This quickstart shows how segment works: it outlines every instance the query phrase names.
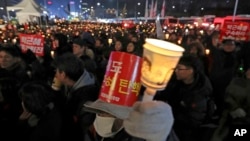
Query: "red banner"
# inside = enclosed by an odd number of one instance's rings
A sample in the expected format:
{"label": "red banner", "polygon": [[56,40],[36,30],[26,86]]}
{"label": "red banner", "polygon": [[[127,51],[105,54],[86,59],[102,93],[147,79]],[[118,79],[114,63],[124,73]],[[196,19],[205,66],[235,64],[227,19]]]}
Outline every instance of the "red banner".
{"label": "red banner", "polygon": [[24,53],[29,49],[37,55],[39,56],[43,56],[44,54],[44,37],[43,39],[42,35],[34,34],[20,34],[19,36],[20,40],[20,44],[22,52],[24,52]]}
{"label": "red banner", "polygon": [[138,56],[123,52],[112,52],[110,56],[106,71],[102,85],[101,91],[100,92],[99,99],[114,104],[116,104],[124,106],[132,106],[135,101],[137,101],[137,100],[141,86],[140,79],[141,75],[141,71],[142,59]]}
{"label": "red banner", "polygon": [[229,39],[233,39],[237,41],[248,41],[250,39],[249,36],[250,38],[249,32],[250,34],[250,27],[249,23],[243,22],[226,22],[221,30],[221,36],[220,38],[221,40],[231,38]]}

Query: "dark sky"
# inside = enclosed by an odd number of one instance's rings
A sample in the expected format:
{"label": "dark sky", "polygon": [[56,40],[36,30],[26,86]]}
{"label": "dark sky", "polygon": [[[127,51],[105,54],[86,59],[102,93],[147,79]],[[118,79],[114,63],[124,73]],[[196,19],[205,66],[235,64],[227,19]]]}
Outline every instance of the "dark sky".
{"label": "dark sky", "polygon": [[[166,15],[175,16],[188,16],[195,15],[193,16],[201,15],[210,14],[222,16],[225,15],[232,15],[233,13],[235,2],[236,0],[208,0],[204,1],[198,0],[165,0],[166,2]],[[88,7],[92,6],[96,7],[98,2],[100,2],[103,7],[101,8],[105,9],[110,8],[114,8],[116,9],[118,3],[119,10],[120,9],[122,9],[126,3],[127,10],[129,16],[134,16],[135,12],[139,12],[142,14],[139,16],[144,16],[145,8],[145,2],[146,0],[81,0],[84,2],[88,3]],[[55,14],[61,16],[65,16],[64,8],[67,7],[67,3],[71,0],[35,0],[37,4],[44,5],[46,2],[46,5],[49,11],[53,14]],[[249,11],[250,4],[249,0],[238,0],[239,1],[237,10],[237,14],[250,14],[250,9]],[[22,0],[6,0],[7,4],[8,5],[12,5],[17,3],[21,1]],[[159,14],[160,13],[161,7],[163,0],[158,0],[158,6],[157,10]],[[80,0],[72,0],[70,1],[75,1],[76,4],[75,9],[78,9],[80,12],[79,8],[78,7]],[[0,6],[4,6],[4,0],[0,0]],[[52,3],[50,6],[47,1],[51,1]],[[141,3],[141,5],[137,7],[137,3]],[[149,1],[149,5],[151,4],[151,0],[148,0]],[[4,10],[0,10],[0,15],[3,11]],[[200,10],[203,6],[204,10]],[[175,8],[172,7],[175,6]],[[183,11],[185,10],[186,12]]]}

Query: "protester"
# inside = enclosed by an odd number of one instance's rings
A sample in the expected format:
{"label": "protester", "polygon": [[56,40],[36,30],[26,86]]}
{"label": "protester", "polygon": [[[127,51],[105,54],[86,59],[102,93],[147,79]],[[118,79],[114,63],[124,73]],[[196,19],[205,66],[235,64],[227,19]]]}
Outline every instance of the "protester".
{"label": "protester", "polygon": [[101,100],[97,100],[97,101],[90,103],[85,104],[85,110],[96,113],[96,118],[93,124],[94,128],[96,132],[96,139],[99,141],[142,141],[144,140],[149,141],[166,141],[169,134],[172,128],[173,118],[171,108],[168,104],[160,101],[156,101],[142,102],[139,101],[134,104],[133,107],[123,106],[106,102]]}
{"label": "protester", "polygon": [[64,118],[63,137],[64,140],[75,140],[75,141],[79,140],[83,141],[88,128],[94,122],[95,114],[82,111],[82,105],[87,101],[93,101],[97,99],[99,92],[99,86],[96,84],[94,76],[89,73],[85,68],[82,61],[72,53],[66,53],[63,55],[55,58],[54,62],[52,63],[56,70],[55,78],[64,86],[61,90],[62,94],[57,96],[63,96],[63,101],[57,102],[61,104]]}
{"label": "protester", "polygon": [[21,85],[21,84],[17,78],[11,77],[7,77],[3,78],[0,78],[0,126],[1,140],[14,140],[13,136],[16,132],[17,125],[20,113],[21,114],[22,109],[20,99],[18,95],[18,91]]}
{"label": "protester", "polygon": [[30,79],[27,73],[27,66],[23,60],[22,60],[21,56],[21,52],[16,48],[12,46],[10,47],[4,47],[0,48],[0,78],[7,77],[13,77],[15,78],[22,83],[29,81]]}
{"label": "protester", "polygon": [[219,118],[224,108],[224,99],[226,95],[225,92],[226,87],[227,87],[232,79],[236,74],[237,70],[239,66],[239,57],[237,52],[236,51],[236,45],[234,40],[232,39],[224,39],[222,43],[221,49],[213,49],[213,52],[211,52],[212,57],[211,68],[210,72],[209,73],[209,78],[211,81],[212,85],[214,89],[213,95],[217,106],[216,114]]}
{"label": "protester", "polygon": [[117,51],[122,51],[120,52],[124,51],[124,43],[120,40],[116,40],[115,42],[114,49],[112,50]]}
{"label": "protester", "polygon": [[54,101],[54,94],[52,90],[48,84],[41,82],[36,81],[32,81],[23,85],[19,91],[19,94],[22,101],[21,103],[22,105],[23,111],[19,118],[20,121],[17,133],[18,133],[18,138],[22,140],[33,141],[61,141],[62,118],[62,116],[55,104]]}
{"label": "protester", "polygon": [[249,129],[250,129],[250,110],[249,112],[250,104],[250,67],[248,67],[245,72],[245,77],[234,77],[226,89],[226,93],[225,104],[226,104],[225,109],[222,114],[219,124],[219,126],[216,130],[211,141],[225,141],[230,140],[236,129],[240,128]]}
{"label": "protester", "polygon": [[175,120],[173,128],[177,135],[180,139],[180,141],[200,141],[201,139],[200,137],[201,125],[205,124],[213,113],[214,107],[209,107],[211,99],[212,91],[213,90],[209,79],[205,76],[200,67],[198,61],[195,56],[187,55],[189,56],[184,55],[180,59],[175,69],[174,68],[174,73],[165,90],[159,91],[155,97],[155,99],[165,101],[169,103],[173,110],[173,115]]}
{"label": "protester", "polygon": [[140,47],[141,48],[139,44],[137,44],[134,42],[129,42],[126,47],[126,52],[129,53],[139,56],[142,56],[142,52],[140,51]]}
{"label": "protester", "polygon": [[84,63],[85,67],[87,71],[93,73],[95,76],[96,72],[96,67],[97,69],[96,63],[90,56],[86,54],[87,46],[87,45],[86,41],[85,41],[80,38],[76,38],[73,40],[73,44],[72,46],[73,50],[73,54],[80,58]]}
{"label": "protester", "polygon": [[68,37],[65,35],[61,33],[55,33],[55,34],[51,36],[52,42],[52,50],[56,51],[55,52],[54,56],[58,56],[63,54],[67,52],[72,52],[72,50],[70,46],[68,41]]}
{"label": "protester", "polygon": [[197,57],[198,60],[200,60],[201,64],[200,64],[202,68],[201,68],[206,75],[208,75],[208,70],[209,60],[207,56],[205,54],[205,48],[201,42],[199,41],[195,41],[191,43],[186,47],[184,54],[190,54],[196,57]]}

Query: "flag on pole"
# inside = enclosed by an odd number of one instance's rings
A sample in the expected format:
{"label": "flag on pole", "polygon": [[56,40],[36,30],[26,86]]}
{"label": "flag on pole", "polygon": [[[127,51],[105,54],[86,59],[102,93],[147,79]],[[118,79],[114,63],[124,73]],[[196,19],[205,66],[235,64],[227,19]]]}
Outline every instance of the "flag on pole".
{"label": "flag on pole", "polygon": [[165,4],[165,0],[163,0],[163,2],[161,12],[161,17],[165,17],[165,11],[166,7]]}
{"label": "flag on pole", "polygon": [[157,2],[159,1],[156,0],[154,7],[153,13],[153,17],[156,17],[157,15]]}
{"label": "flag on pole", "polygon": [[154,12],[154,0],[151,1],[150,12],[150,16],[152,19]]}
{"label": "flag on pole", "polygon": [[148,0],[146,0],[145,9],[145,13],[144,17],[147,18],[148,18],[149,14],[148,16],[149,12],[148,14]]}
{"label": "flag on pole", "polygon": [[156,34],[158,39],[160,39],[164,40],[165,37],[163,32],[161,23],[160,22],[160,14],[158,14],[155,22],[156,22]]}

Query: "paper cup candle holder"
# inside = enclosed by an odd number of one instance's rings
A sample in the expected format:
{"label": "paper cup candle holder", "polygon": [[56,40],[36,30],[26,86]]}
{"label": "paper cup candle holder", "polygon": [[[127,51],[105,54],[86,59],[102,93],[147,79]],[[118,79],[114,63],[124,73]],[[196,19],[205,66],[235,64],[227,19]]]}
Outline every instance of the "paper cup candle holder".
{"label": "paper cup candle holder", "polygon": [[176,66],[178,62],[184,51],[185,50],[181,47],[175,44],[165,41],[157,39],[149,38],[147,38],[145,43],[143,46],[143,61],[141,71],[141,82],[146,88],[145,92],[144,93],[143,101],[147,101],[152,100],[157,90],[163,90],[166,86],[174,70],[172,69],[176,67]]}

